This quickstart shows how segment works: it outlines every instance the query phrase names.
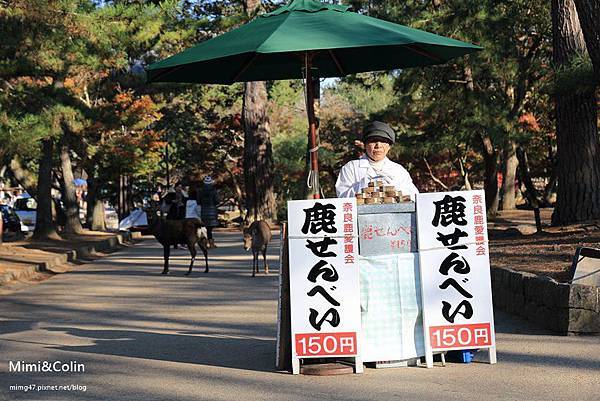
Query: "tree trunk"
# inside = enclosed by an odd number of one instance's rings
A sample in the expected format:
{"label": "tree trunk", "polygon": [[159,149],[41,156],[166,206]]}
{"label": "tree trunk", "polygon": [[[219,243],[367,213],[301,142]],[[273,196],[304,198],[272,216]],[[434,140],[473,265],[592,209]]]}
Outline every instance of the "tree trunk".
{"label": "tree trunk", "polygon": [[119,174],[118,182],[118,203],[117,212],[120,220],[130,214],[131,208],[131,199],[130,176],[123,174]]}
{"label": "tree trunk", "polygon": [[518,167],[519,172],[521,181],[524,183],[526,190],[526,197],[528,200],[530,205],[535,208],[539,207],[539,197],[538,192],[535,187],[532,180],[531,175],[529,168],[527,154],[523,147],[519,146],[516,151],[517,157],[519,162]]}
{"label": "tree trunk", "polygon": [[596,81],[600,86],[600,1],[596,0],[575,0],[575,2],[580,24],[588,52],[592,61]]}
{"label": "tree trunk", "polygon": [[38,239],[59,239],[52,217],[52,203],[51,190],[53,151],[54,147],[53,139],[49,138],[42,141],[42,154],[39,163],[39,168],[37,192],[37,203],[36,224],[33,238]]}
{"label": "tree trunk", "polygon": [[243,221],[245,221],[245,212],[243,204],[244,204],[244,200],[242,188],[237,178],[230,167],[225,158],[223,161],[223,165],[226,170],[231,178],[234,189],[235,197],[235,201],[238,208]]}
{"label": "tree trunk", "polygon": [[83,230],[79,216],[79,207],[76,194],[76,190],[74,182],[74,178],[70,156],[70,150],[66,138],[64,138],[60,154],[62,175],[64,192],[64,199],[63,199],[66,210],[65,233],[76,234],[81,234]]}
{"label": "tree trunk", "polygon": [[463,183],[463,188],[468,191],[472,190],[472,185],[469,178],[469,171],[466,167],[465,163],[467,159],[466,156],[463,156],[459,154],[458,159],[459,167],[461,176]]}
{"label": "tree trunk", "polygon": [[276,206],[273,188],[273,157],[270,136],[269,118],[266,112],[267,93],[265,82],[250,82],[245,84],[245,90],[243,108],[243,113],[245,133],[244,158],[244,169],[246,196],[246,219],[252,218],[257,219],[276,219]]}
{"label": "tree trunk", "polygon": [[557,148],[556,141],[549,137],[546,139],[547,143],[547,159],[550,164],[550,169],[547,173],[548,177],[548,180],[545,186],[542,197],[542,202],[545,207],[554,206],[556,201],[556,190],[558,178],[557,177],[558,166],[557,157]]}
{"label": "tree trunk", "polygon": [[[552,225],[565,225],[600,218],[600,146],[598,140],[597,113],[597,101],[594,88],[587,90],[564,90],[555,94],[558,171],[558,186],[556,207],[552,219]],[[573,0],[552,0],[552,7],[554,62],[557,69],[570,68],[572,61],[585,52],[585,44]]]}
{"label": "tree trunk", "polygon": [[10,168],[14,177],[20,186],[21,185],[25,190],[28,194],[35,198],[36,198],[37,194],[36,185],[37,187],[37,181],[35,175],[30,171],[24,168],[21,163],[19,159],[16,157],[11,160],[10,164]]}
{"label": "tree trunk", "polygon": [[[246,223],[251,219],[265,219],[269,220],[276,219],[276,205],[273,187],[273,157],[270,136],[270,122],[266,111],[267,97],[266,82],[246,82],[243,103],[243,118],[245,135],[244,150],[244,179],[246,194]],[[260,0],[244,0],[244,6],[247,16],[252,17],[261,5]]]}
{"label": "tree trunk", "polygon": [[87,182],[88,186],[87,201],[87,208],[86,225],[90,230],[97,231],[102,231],[106,230],[104,205],[102,199],[98,198],[99,190],[99,186],[96,179],[92,177],[88,177]]}
{"label": "tree trunk", "polygon": [[509,140],[504,150],[504,158],[505,162],[504,165],[502,189],[502,210],[511,210],[516,208],[515,196],[516,191],[515,184],[516,172],[518,165],[518,159],[516,153],[516,142]]}
{"label": "tree trunk", "polygon": [[484,159],[485,168],[484,185],[487,215],[491,218],[495,217],[497,213],[499,204],[498,177],[498,168],[499,156],[493,146],[491,139],[487,136],[481,136],[482,144],[482,152]]}
{"label": "tree trunk", "polygon": [[92,219],[91,226],[91,230],[96,231],[106,231],[105,212],[104,204],[102,200],[98,198],[96,198],[93,203]]}
{"label": "tree trunk", "polygon": [[550,206],[556,201],[554,201],[556,194],[556,190],[558,178],[557,172],[558,168],[557,167],[557,162],[553,163],[551,173],[546,186],[545,187],[544,192],[542,198],[545,206]]}
{"label": "tree trunk", "polygon": [[88,192],[87,190],[86,205],[87,206],[86,213],[86,221],[84,227],[91,230],[92,225],[94,202],[96,201],[97,195],[96,180],[92,176],[88,176],[87,181],[87,186]]}
{"label": "tree trunk", "polygon": [[[499,160],[498,154],[494,148],[493,144],[490,137],[483,133],[479,135],[481,142],[482,152],[484,159],[485,168],[484,187],[486,206],[486,213],[489,219],[493,219],[497,213],[499,201],[499,196],[497,176],[497,168]],[[474,81],[471,66],[465,62],[464,73],[466,84],[466,89],[465,94],[467,107],[473,102],[472,97],[474,90]]]}

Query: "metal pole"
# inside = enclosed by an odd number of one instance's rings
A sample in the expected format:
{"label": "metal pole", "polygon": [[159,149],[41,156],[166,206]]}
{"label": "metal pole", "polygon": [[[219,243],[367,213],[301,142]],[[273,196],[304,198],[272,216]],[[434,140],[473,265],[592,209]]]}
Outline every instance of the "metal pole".
{"label": "metal pole", "polygon": [[312,71],[311,72],[313,54],[307,54],[305,56],[306,79],[307,109],[309,128],[309,150],[310,160],[311,176],[312,180],[310,181],[313,185],[313,199],[320,199],[318,159],[318,147],[316,143],[316,126],[314,106],[314,86]]}
{"label": "metal pole", "polygon": [[169,155],[168,151],[169,145],[169,140],[168,133],[166,130],[165,135],[166,142],[165,149],[165,156],[166,176],[166,187],[165,191],[168,192],[169,190],[170,185],[169,164]]}

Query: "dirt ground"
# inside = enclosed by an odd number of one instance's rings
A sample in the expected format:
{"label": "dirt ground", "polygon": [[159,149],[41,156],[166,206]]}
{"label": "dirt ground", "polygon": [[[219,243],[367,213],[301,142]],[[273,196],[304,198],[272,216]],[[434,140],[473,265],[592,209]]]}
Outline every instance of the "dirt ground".
{"label": "dirt ground", "polygon": [[[562,283],[570,279],[570,269],[576,249],[580,246],[600,248],[600,222],[563,227],[550,227],[552,209],[542,209],[541,214],[543,230],[540,234],[535,232],[535,224],[533,211],[525,210],[518,210],[500,213],[497,219],[488,223],[488,230],[490,241],[490,262],[493,267],[504,267],[551,277]],[[521,232],[532,232],[526,235]]]}

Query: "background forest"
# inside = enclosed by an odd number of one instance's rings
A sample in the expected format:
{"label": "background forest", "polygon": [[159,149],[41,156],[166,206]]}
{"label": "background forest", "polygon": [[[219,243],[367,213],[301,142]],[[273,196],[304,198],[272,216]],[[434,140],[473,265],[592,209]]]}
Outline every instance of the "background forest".
{"label": "background forest", "polygon": [[[192,186],[208,174],[217,180],[222,200],[240,209],[245,214],[285,220],[285,201],[306,198],[307,123],[302,81],[273,81],[260,84],[258,102],[251,107],[263,110],[260,136],[267,149],[268,179],[250,176],[257,162],[249,138],[256,134],[246,95],[253,84],[215,85],[145,84],[145,66],[229,30],[281,5],[283,1],[231,0],[98,1],[88,0],[0,0],[0,178],[13,185],[21,185],[39,201],[37,236],[55,235],[50,188],[60,189],[67,212],[66,232],[80,230],[72,179],[82,177],[88,180],[88,227],[103,229],[103,201],[118,205],[121,215],[158,188],[180,181]],[[352,0],[339,2],[352,5],[354,11],[483,46],[482,52],[439,66],[364,74],[323,81],[318,110],[321,178],[324,197],[335,197],[334,183],[341,165],[360,154],[360,128],[370,119],[380,119],[394,126],[398,136],[390,158],[407,167],[420,191],[485,188],[489,217],[502,208],[556,206],[553,222],[559,225],[600,218],[600,146],[598,142],[597,87],[600,64],[600,35],[596,26],[600,18],[600,5],[592,0],[510,0]],[[247,189],[257,185],[265,187],[265,199],[247,196]]]}

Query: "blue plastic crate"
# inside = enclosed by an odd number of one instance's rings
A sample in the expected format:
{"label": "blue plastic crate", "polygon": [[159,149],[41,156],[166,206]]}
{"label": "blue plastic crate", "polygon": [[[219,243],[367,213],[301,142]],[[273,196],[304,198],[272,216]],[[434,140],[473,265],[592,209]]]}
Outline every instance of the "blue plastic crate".
{"label": "blue plastic crate", "polygon": [[448,351],[445,358],[447,362],[467,363],[471,363],[473,359],[474,354],[474,350],[458,350],[456,351]]}

